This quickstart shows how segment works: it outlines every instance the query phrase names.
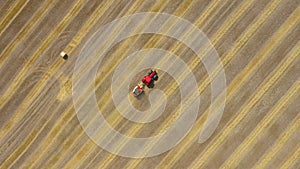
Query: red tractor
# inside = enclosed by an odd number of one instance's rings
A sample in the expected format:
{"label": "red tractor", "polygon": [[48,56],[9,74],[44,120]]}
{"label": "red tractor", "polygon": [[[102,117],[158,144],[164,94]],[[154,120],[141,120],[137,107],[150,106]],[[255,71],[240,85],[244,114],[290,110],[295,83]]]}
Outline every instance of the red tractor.
{"label": "red tractor", "polygon": [[145,85],[149,88],[153,88],[154,86],[154,81],[157,81],[158,80],[158,76],[156,71],[150,70],[149,70],[146,76],[143,77],[142,82],[143,83],[140,83],[136,86],[135,87],[132,92],[134,96],[138,96],[139,95],[143,92],[144,86]]}
{"label": "red tractor", "polygon": [[154,87],[154,81],[157,81],[158,80],[158,76],[156,71],[150,70],[149,70],[146,77],[145,75],[142,80],[142,81],[147,87],[152,88]]}

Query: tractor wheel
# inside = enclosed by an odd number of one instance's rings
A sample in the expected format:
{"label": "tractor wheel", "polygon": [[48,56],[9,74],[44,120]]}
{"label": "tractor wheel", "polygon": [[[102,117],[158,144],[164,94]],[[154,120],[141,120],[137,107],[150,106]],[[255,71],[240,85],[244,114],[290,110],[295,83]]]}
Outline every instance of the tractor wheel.
{"label": "tractor wheel", "polygon": [[152,81],[148,86],[149,88],[153,88],[154,86],[154,82]]}
{"label": "tractor wheel", "polygon": [[153,77],[153,80],[157,81],[158,79],[158,77],[156,73]]}
{"label": "tractor wheel", "polygon": [[152,70],[149,70],[147,73],[148,77],[152,72]]}

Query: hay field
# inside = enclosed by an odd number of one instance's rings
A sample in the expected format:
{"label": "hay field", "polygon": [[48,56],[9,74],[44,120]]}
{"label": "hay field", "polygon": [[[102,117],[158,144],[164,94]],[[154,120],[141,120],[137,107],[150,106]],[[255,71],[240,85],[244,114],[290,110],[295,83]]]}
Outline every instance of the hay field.
{"label": "hay field", "polygon": [[[298,169],[300,165],[300,22],[300,0],[294,0],[161,0],[114,0],[75,0],[0,0],[0,168],[113,168],[213,168],[275,168]],[[164,112],[161,117],[148,124],[135,123],[127,120],[119,114],[111,98],[110,86],[114,71],[119,63],[132,53],[143,49],[158,48],[174,53],[186,63],[195,76],[201,96],[201,104],[196,122],[187,136],[171,150],[153,157],[135,159],[115,155],[101,148],[88,137],[77,118],[72,96],[73,74],[75,65],[85,44],[99,28],[116,19],[140,12],[156,12],[172,14],[189,21],[206,34],[218,53],[224,68],[227,83],[226,104],[222,118],[216,130],[208,140],[201,144],[197,142],[199,132],[207,117],[211,96],[210,80],[203,64],[187,46],[171,38],[160,35],[150,34],[137,35],[125,39],[109,50],[99,68],[95,82],[97,103],[102,114],[110,125],[122,134],[133,137],[149,137],[163,132],[169,128],[178,116],[177,112],[180,104],[180,92],[175,80],[166,72],[158,70],[159,78],[155,87],[164,91],[168,101]],[[150,106],[147,95],[143,95],[140,99],[130,98],[134,106],[141,110],[147,110]],[[136,78],[131,80],[131,87],[145,74],[147,70],[137,72]],[[69,59],[65,61],[59,55],[62,50],[69,54]],[[148,24],[141,20],[139,25],[131,25],[142,29]],[[106,133],[102,132],[98,135],[104,138]],[[113,36],[117,36],[123,31],[115,32]],[[119,143],[120,148],[127,143]],[[114,39],[109,37],[108,42]]]}

